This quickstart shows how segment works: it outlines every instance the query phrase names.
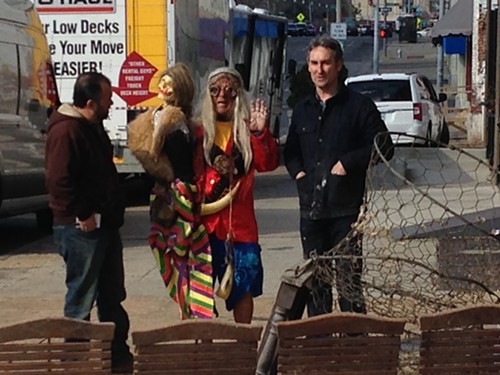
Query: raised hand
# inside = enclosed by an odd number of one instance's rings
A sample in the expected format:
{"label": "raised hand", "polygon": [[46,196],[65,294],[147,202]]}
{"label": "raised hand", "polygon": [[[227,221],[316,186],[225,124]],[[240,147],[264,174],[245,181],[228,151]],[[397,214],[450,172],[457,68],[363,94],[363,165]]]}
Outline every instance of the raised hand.
{"label": "raised hand", "polygon": [[255,131],[263,131],[268,122],[268,110],[264,100],[260,99],[252,101],[251,108],[251,117],[248,125],[250,131],[254,132]]}

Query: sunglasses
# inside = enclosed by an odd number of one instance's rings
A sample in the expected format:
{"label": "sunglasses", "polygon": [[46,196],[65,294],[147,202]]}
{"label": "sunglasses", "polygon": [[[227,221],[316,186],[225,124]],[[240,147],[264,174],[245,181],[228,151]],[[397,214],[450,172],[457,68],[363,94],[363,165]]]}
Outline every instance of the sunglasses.
{"label": "sunglasses", "polygon": [[233,98],[237,96],[237,89],[231,86],[222,87],[215,85],[213,85],[209,87],[209,92],[212,97],[218,97],[222,90],[223,92],[223,96],[227,98]]}

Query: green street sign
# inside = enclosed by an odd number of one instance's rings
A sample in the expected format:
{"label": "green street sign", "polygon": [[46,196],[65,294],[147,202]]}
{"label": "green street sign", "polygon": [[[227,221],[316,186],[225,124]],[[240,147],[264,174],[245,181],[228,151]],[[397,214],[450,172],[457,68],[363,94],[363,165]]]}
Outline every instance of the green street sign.
{"label": "green street sign", "polygon": [[298,15],[297,13],[296,19],[300,22],[301,22],[305,19],[305,15],[303,13],[299,13]]}

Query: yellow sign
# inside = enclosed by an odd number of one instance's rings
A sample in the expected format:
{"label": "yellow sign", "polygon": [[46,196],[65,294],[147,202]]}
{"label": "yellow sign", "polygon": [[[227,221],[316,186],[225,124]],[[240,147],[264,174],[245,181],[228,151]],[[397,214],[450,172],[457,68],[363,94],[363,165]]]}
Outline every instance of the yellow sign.
{"label": "yellow sign", "polygon": [[305,15],[303,13],[299,13],[298,15],[297,13],[296,19],[300,22],[301,22],[305,19]]}

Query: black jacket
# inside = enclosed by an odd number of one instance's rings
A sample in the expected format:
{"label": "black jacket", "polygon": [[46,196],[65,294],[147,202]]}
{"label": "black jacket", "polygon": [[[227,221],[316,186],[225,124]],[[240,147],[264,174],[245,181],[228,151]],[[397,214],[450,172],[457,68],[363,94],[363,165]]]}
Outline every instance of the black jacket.
{"label": "black jacket", "polygon": [[47,137],[45,162],[46,168],[46,185],[49,195],[49,205],[53,211],[55,224],[65,224],[74,223],[77,216],[81,221],[86,219],[94,212],[102,214],[102,227],[119,228],[123,223],[125,200],[124,192],[120,186],[117,171],[112,159],[112,145],[102,124],[91,124],[69,105],[65,104],[51,115]]}
{"label": "black jacket", "polygon": [[[374,139],[377,133],[388,131],[375,104],[368,98],[342,85],[335,96],[327,100],[324,111],[319,100],[313,94],[295,105],[284,152],[285,162],[289,175],[293,178],[302,170],[307,175],[297,181],[301,216],[310,219],[330,218],[357,214],[362,203],[365,186],[366,171],[370,161]],[[345,176],[331,175],[331,169],[340,160],[347,173]],[[393,153],[392,141],[389,136],[385,136],[383,148]],[[393,155],[385,154],[388,159]]]}

